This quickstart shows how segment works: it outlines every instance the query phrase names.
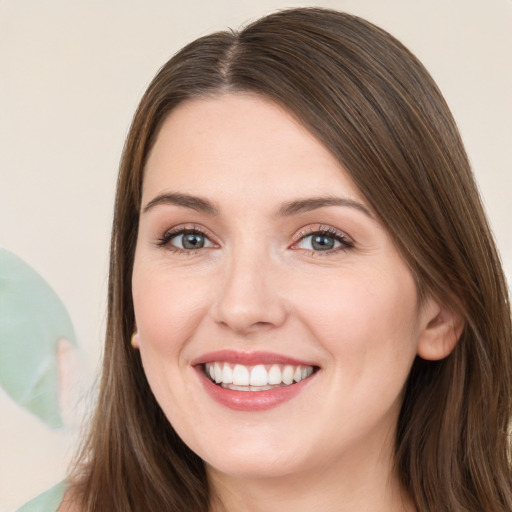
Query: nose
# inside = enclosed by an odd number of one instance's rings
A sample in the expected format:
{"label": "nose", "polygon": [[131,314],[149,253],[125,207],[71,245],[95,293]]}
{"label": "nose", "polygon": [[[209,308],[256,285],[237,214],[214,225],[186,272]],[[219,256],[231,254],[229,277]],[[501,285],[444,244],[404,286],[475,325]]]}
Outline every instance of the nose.
{"label": "nose", "polygon": [[276,264],[266,255],[260,253],[260,255],[253,254],[245,257],[239,254],[233,255],[221,273],[221,284],[212,308],[213,319],[218,324],[242,335],[271,329],[280,326],[285,322],[287,315],[287,309],[280,287],[279,271]]}

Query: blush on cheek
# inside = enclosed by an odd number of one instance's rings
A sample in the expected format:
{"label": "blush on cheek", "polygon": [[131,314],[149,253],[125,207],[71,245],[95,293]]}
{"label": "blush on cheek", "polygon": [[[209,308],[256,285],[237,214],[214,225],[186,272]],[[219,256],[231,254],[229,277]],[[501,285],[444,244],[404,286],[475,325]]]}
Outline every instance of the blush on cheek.
{"label": "blush on cheek", "polygon": [[[370,283],[367,276],[363,277],[355,275],[345,276],[334,283],[328,284],[316,288],[317,294],[308,294],[307,300],[303,301],[307,312],[306,318],[314,334],[335,353],[344,345],[344,357],[349,357],[352,352],[355,359],[360,358],[364,352],[370,350],[382,353],[383,357],[403,351],[405,345],[410,346],[414,344],[415,331],[412,319],[416,318],[416,301],[410,299],[416,296],[416,289],[412,277],[404,281],[403,277],[395,280],[392,271],[386,276],[377,275]],[[317,292],[321,289],[322,293]]]}
{"label": "blush on cheek", "polygon": [[193,297],[167,290],[163,293],[157,294],[153,292],[145,294],[142,289],[134,294],[134,304],[137,326],[140,336],[141,345],[151,345],[155,352],[167,353],[176,352],[181,344],[185,344],[190,338],[200,323],[205,310],[201,302]]}

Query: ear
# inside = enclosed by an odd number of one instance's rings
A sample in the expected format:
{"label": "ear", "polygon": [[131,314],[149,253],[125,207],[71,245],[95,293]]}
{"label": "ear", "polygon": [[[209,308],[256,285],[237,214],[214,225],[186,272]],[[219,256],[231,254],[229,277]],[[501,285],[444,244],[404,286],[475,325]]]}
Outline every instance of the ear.
{"label": "ear", "polygon": [[140,343],[139,335],[138,332],[135,327],[131,337],[131,344],[132,348],[137,349],[139,349]]}
{"label": "ear", "polygon": [[423,330],[420,334],[417,350],[418,355],[423,359],[428,360],[439,360],[448,356],[454,349],[462,333],[464,326],[464,322],[461,316],[450,308],[439,303],[432,299],[428,299],[422,308],[422,320],[424,325]]}

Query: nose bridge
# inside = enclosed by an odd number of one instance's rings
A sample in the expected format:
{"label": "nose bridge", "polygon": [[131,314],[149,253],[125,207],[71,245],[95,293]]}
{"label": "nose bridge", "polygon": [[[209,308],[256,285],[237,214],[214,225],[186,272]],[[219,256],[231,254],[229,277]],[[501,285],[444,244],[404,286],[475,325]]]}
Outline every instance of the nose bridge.
{"label": "nose bridge", "polygon": [[286,308],[275,279],[278,274],[278,263],[271,257],[268,245],[261,240],[257,243],[253,240],[248,243],[242,243],[232,248],[229,255],[224,262],[224,266],[221,277],[221,284],[219,288],[214,309],[215,320],[237,332],[249,332],[281,325],[284,321],[286,314]]}

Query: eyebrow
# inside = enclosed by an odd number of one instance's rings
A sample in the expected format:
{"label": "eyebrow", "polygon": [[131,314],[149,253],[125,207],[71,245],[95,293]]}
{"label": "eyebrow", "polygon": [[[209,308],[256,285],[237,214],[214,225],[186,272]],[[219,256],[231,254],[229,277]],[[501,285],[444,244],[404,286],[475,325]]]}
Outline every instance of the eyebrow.
{"label": "eyebrow", "polygon": [[157,206],[162,205],[171,205],[180,206],[192,209],[196,211],[212,215],[218,215],[220,210],[209,200],[199,197],[181,193],[165,193],[157,196],[150,201],[143,209],[142,213],[145,213]]}
{"label": "eyebrow", "polygon": [[[322,196],[300,199],[286,202],[281,205],[277,212],[278,216],[284,217],[315,210],[325,207],[334,206],[339,206],[353,208],[363,213],[374,220],[374,215],[362,204],[351,199],[334,196]],[[173,205],[188,208],[214,216],[219,215],[219,210],[211,201],[200,197],[182,193],[165,193],[157,196],[150,201],[143,209],[142,213],[145,213],[157,206],[162,205]]]}
{"label": "eyebrow", "polygon": [[278,216],[290,216],[299,213],[303,213],[325,207],[334,206],[339,206],[353,208],[363,213],[374,220],[374,216],[367,207],[360,203],[351,199],[334,196],[324,196],[320,197],[315,197],[296,200],[284,203],[278,210]]}

